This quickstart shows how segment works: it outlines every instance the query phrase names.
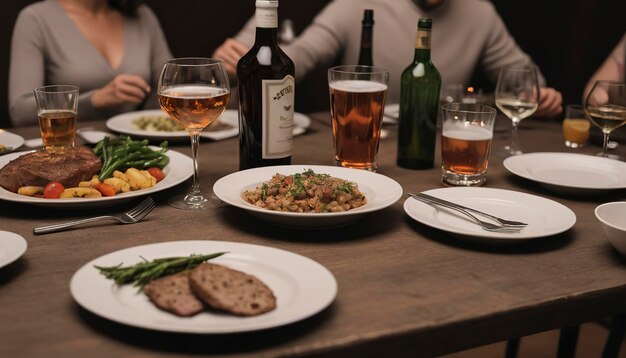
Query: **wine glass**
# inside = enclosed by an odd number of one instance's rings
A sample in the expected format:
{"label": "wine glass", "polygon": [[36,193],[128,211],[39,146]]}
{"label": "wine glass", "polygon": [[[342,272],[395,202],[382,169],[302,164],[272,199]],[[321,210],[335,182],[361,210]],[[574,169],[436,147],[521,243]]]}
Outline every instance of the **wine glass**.
{"label": "wine glass", "polygon": [[539,89],[537,71],[535,66],[523,66],[521,67],[506,67],[501,70],[496,87],[495,94],[495,101],[496,105],[512,122],[512,133],[510,145],[505,147],[505,156],[510,156],[522,154],[517,142],[517,129],[521,120],[533,114],[538,109],[539,95]]}
{"label": "wine glass", "polygon": [[198,177],[198,165],[197,158],[200,132],[207,126],[216,120],[226,108],[230,98],[230,88],[229,79],[224,67],[222,61],[208,58],[180,58],[168,60],[165,64],[160,77],[157,92],[160,106],[171,118],[182,125],[188,132],[191,138],[193,167],[193,184],[188,194],[174,197],[168,202],[172,206],[180,209],[191,210],[205,210],[216,206],[221,203],[216,197],[204,195],[200,188]]}
{"label": "wine glass", "polygon": [[603,151],[596,155],[604,157],[612,157],[607,152],[610,132],[626,123],[626,86],[624,82],[616,82],[600,80],[596,82],[587,97],[584,104],[585,113],[593,124],[602,130],[604,138],[603,145]]}

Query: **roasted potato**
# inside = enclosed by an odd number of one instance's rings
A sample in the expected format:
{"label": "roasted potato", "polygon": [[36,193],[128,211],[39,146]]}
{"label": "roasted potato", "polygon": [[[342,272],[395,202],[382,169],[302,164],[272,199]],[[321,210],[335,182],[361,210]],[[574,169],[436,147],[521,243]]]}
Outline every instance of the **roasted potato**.
{"label": "roasted potato", "polygon": [[21,195],[29,196],[33,196],[37,194],[43,194],[44,187],[40,186],[25,186],[19,188],[17,193]]}
{"label": "roasted potato", "polygon": [[75,187],[73,188],[67,188],[61,193],[60,198],[98,198],[102,196],[98,190],[90,188]]}
{"label": "roasted potato", "polygon": [[104,180],[104,183],[107,184],[113,188],[116,194],[120,193],[121,192],[127,192],[131,190],[129,183],[124,180],[114,177],[112,178],[108,178]]}
{"label": "roasted potato", "polygon": [[129,168],[125,173],[126,180],[130,186],[131,190],[137,190],[149,188],[156,184],[156,179],[145,170],[140,170],[133,168]]}

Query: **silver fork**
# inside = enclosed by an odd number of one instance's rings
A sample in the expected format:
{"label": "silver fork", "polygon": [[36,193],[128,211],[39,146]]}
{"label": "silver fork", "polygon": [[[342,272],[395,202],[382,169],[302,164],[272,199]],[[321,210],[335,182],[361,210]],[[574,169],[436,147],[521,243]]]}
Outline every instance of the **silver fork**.
{"label": "silver fork", "polygon": [[509,227],[525,227],[529,224],[522,222],[509,220],[498,217],[475,209],[463,206],[459,204],[453,203],[440,198],[435,197],[424,193],[420,193],[416,194],[409,193],[410,196],[415,197],[421,197],[431,201],[452,207],[458,207],[477,214],[481,215],[494,221],[504,226]]}
{"label": "silver fork", "polygon": [[135,207],[118,217],[114,216],[101,216],[63,223],[50,225],[34,228],[34,234],[42,234],[60,231],[73,226],[89,223],[105,219],[113,219],[123,224],[133,224],[138,222],[141,220],[151,212],[155,205],[152,198],[148,197]]}
{"label": "silver fork", "polygon": [[432,205],[437,205],[454,210],[463,214],[472,219],[476,223],[481,226],[484,230],[492,232],[516,233],[521,231],[525,226],[507,226],[499,225],[487,222],[479,219],[469,211],[461,207],[450,205],[445,204],[441,202],[434,201],[424,197],[417,195],[409,193],[412,198],[425,203]]}

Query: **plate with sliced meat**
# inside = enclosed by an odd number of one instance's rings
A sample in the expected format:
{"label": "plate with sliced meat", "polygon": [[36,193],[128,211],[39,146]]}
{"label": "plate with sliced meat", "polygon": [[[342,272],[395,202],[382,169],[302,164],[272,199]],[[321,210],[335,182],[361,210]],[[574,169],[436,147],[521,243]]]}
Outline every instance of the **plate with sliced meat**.
{"label": "plate with sliced meat", "polygon": [[[132,247],[105,255],[88,262],[75,273],[70,282],[71,295],[80,306],[97,315],[116,322],[142,328],[161,331],[206,334],[218,334],[256,331],[285,325],[305,319],[323,310],[333,302],[337,293],[337,283],[332,273],[318,262],[304,256],[276,248],[250,244],[220,241],[173,241]],[[130,284],[120,285],[102,275],[99,268],[134,264],[172,257],[218,253],[225,253],[191,269],[156,279],[145,285],[143,291]]]}

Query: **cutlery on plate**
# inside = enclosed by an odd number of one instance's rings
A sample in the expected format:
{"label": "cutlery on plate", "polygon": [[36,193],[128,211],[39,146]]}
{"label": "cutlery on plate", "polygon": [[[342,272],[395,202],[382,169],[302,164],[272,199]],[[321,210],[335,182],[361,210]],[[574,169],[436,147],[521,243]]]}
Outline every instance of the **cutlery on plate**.
{"label": "cutlery on plate", "polygon": [[133,224],[138,222],[148,215],[151,212],[155,205],[152,198],[148,197],[135,207],[118,217],[114,216],[101,216],[63,223],[50,225],[34,228],[34,234],[43,234],[60,231],[70,227],[82,224],[89,223],[105,219],[113,219],[123,224]]}
{"label": "cutlery on plate", "polygon": [[420,193],[416,194],[409,193],[409,195],[414,197],[417,196],[436,202],[440,203],[443,205],[458,207],[477,214],[481,215],[494,221],[504,226],[511,227],[524,227],[528,225],[527,223],[516,221],[504,219],[481,211],[468,207],[463,206],[459,204],[447,201],[443,199],[429,195],[424,193]]}
{"label": "cutlery on plate", "polygon": [[[433,205],[437,205],[454,210],[463,214],[470,218],[477,224],[481,226],[484,230],[492,232],[497,232],[516,233],[521,231],[526,225],[512,225],[494,224],[481,220],[471,213],[475,209],[468,208],[436,198],[427,195],[425,196],[419,195],[423,193],[416,194],[408,193],[412,198],[425,203]],[[431,198],[438,199],[433,201]]]}

